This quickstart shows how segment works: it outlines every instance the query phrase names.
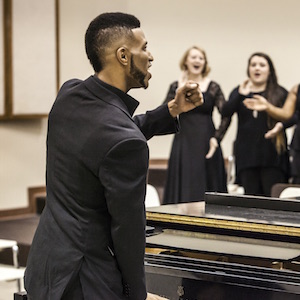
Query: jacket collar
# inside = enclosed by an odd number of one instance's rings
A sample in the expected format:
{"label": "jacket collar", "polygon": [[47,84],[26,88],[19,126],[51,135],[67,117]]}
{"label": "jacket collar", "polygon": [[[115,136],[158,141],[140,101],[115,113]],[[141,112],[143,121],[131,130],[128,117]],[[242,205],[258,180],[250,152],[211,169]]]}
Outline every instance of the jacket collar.
{"label": "jacket collar", "polygon": [[93,95],[102,100],[106,102],[119,108],[132,117],[135,111],[139,104],[139,102],[135,99],[129,95],[118,89],[102,81],[95,75],[91,76],[84,81],[86,87]]}

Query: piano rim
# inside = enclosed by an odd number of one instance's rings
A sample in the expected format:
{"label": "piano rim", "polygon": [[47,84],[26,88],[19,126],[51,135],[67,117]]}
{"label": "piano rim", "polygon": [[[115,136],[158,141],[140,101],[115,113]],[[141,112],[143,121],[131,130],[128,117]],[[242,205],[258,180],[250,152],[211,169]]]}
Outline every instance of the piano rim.
{"label": "piano rim", "polygon": [[194,226],[201,227],[205,227],[221,229],[235,230],[251,232],[264,233],[274,235],[280,235],[296,237],[300,237],[300,228],[284,225],[279,225],[267,223],[256,223],[252,221],[243,221],[229,220],[213,218],[190,216],[177,215],[164,213],[153,212],[147,211],[146,216],[147,221],[151,221],[165,223],[178,224]]}
{"label": "piano rim", "polygon": [[[256,283],[255,288],[259,289],[296,294],[300,295],[300,281],[299,272],[288,270],[282,270],[246,265],[241,265],[236,263],[218,262],[194,259],[185,257],[154,254],[147,253],[145,256],[145,265],[146,273],[151,273],[155,274],[168,275],[171,270],[185,273],[187,278],[206,281],[212,281],[208,278],[211,277],[218,276],[220,283],[238,286],[250,287],[254,286],[249,282]],[[162,261],[170,259],[171,264],[163,265]],[[197,266],[193,262],[200,264],[195,268],[191,265]],[[187,268],[186,262],[190,262],[188,264],[191,269]],[[217,270],[214,270],[214,266],[217,266]],[[270,278],[266,277],[269,273]],[[178,278],[178,274],[174,276]],[[275,278],[277,274],[279,278]],[[273,286],[277,284],[277,288]],[[239,275],[244,274],[243,277]],[[289,277],[290,281],[287,280]]]}

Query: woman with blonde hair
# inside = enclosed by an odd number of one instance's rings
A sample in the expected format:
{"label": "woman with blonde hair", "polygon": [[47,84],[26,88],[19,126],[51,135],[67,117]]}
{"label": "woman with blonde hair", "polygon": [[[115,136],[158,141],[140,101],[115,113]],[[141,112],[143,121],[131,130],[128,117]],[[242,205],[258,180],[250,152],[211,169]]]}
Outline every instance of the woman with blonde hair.
{"label": "woman with blonde hair", "polygon": [[213,110],[216,106],[220,113],[225,100],[224,96],[219,84],[209,78],[208,76],[210,69],[205,51],[201,48],[197,46],[191,46],[184,54],[180,62],[181,75],[179,79],[171,84],[165,100],[165,103],[173,99],[177,88],[182,86],[187,80],[192,80],[198,83],[203,94],[204,100],[204,104],[190,112],[184,113],[179,116],[180,126],[180,132],[174,136],[168,167],[167,180],[164,195],[163,204],[198,201],[203,200],[205,191],[227,192],[226,179],[226,174],[224,166],[224,162],[220,143],[230,123],[230,118],[223,118],[218,129],[216,131],[212,117]]}

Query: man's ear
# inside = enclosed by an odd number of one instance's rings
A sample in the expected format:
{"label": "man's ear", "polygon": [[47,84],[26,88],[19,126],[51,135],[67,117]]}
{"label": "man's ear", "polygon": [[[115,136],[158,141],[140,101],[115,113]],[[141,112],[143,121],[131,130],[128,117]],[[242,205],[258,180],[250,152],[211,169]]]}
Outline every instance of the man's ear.
{"label": "man's ear", "polygon": [[125,66],[126,65],[127,65],[129,60],[128,49],[125,48],[125,47],[121,47],[117,49],[117,58],[121,64]]}

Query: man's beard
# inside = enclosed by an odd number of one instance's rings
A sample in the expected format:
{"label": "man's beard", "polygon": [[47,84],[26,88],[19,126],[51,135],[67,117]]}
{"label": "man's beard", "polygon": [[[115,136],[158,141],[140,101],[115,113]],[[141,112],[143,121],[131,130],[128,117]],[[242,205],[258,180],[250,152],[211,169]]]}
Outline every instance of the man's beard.
{"label": "man's beard", "polygon": [[133,60],[133,56],[131,56],[131,64],[130,73],[132,76],[142,87],[147,88],[147,86],[145,80],[147,74],[145,74],[137,67],[136,66]]}

